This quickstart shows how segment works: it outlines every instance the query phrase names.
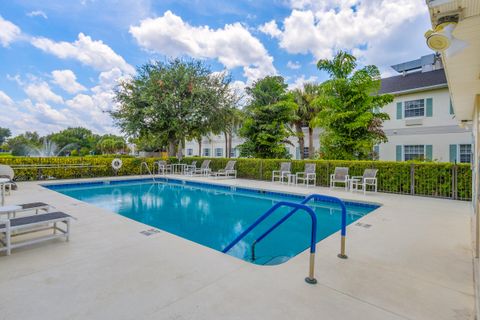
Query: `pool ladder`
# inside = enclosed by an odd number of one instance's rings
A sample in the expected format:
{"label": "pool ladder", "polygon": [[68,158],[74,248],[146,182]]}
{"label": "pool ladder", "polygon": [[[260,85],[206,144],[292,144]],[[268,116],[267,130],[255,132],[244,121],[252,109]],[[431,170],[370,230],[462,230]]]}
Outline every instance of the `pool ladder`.
{"label": "pool ladder", "polygon": [[306,211],[311,216],[312,224],[310,246],[310,252],[309,275],[305,279],[306,283],[313,284],[317,283],[317,281],[314,277],[314,263],[316,247],[316,238],[317,220],[314,211],[306,205],[310,200],[319,201],[324,201],[336,203],[340,205],[342,211],[341,232],[341,247],[340,252],[337,256],[345,260],[348,256],[345,254],[346,226],[347,214],[345,204],[341,199],[334,197],[316,194],[311,194],[304,199],[301,203],[285,202],[279,202],[274,205],[236,238],[221,252],[226,253],[232,248],[264,220],[274,212],[281,207],[291,207],[293,209],[255,240],[251,245],[252,261],[255,261],[255,247],[260,242],[268,235],[287,220],[299,210]]}
{"label": "pool ladder", "polygon": [[152,173],[149,167],[147,162],[142,162],[140,168],[141,166],[140,171],[141,176],[143,173],[143,167],[147,168],[146,169],[146,170],[152,178],[154,182],[156,182],[154,174]]}

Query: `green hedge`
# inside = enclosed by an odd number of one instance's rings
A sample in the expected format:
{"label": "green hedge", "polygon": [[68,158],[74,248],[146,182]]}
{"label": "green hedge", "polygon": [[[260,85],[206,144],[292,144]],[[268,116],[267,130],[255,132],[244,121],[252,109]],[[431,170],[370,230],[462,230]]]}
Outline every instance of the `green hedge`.
{"label": "green hedge", "polygon": [[[317,179],[316,183],[320,186],[329,186],[329,175],[334,172],[335,167],[345,166],[350,168],[349,172],[351,176],[363,174],[365,168],[378,168],[378,190],[382,192],[408,194],[414,194],[418,195],[469,200],[472,196],[472,174],[470,165],[466,164],[455,165],[450,163],[421,163],[378,161],[353,161],[299,160],[261,159],[238,158],[236,166],[239,178],[262,180],[271,180],[271,171],[279,169],[281,161],[292,161],[292,173],[303,171],[305,162],[316,163]],[[94,166],[93,168],[54,168],[42,169],[41,174],[45,177],[60,179],[111,176],[116,174],[111,167],[112,156],[87,156],[85,157],[54,157],[48,158],[14,157],[0,158],[0,164],[19,165],[32,164],[39,165],[43,164],[56,165],[71,165],[86,164]],[[122,157],[123,166],[116,175],[136,175],[140,174],[140,164],[145,161],[153,169],[153,162],[159,158],[144,158]],[[36,180],[40,171],[33,168],[19,168],[14,170],[19,180]],[[208,158],[212,160],[210,168],[215,171],[224,167],[230,159],[220,158]],[[190,163],[195,159],[198,165],[207,158],[190,157],[183,159],[183,163]],[[170,158],[171,163],[177,162],[176,158]]]}

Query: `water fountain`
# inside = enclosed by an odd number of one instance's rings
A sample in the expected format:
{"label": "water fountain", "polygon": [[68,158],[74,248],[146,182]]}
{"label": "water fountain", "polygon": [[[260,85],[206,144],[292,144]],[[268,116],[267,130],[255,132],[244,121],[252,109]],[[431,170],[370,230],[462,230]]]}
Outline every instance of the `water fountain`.
{"label": "water fountain", "polygon": [[64,148],[59,148],[55,142],[51,141],[45,139],[41,147],[27,147],[26,154],[26,155],[32,157],[54,157],[58,156],[64,151],[74,146],[74,144],[69,144],[63,147]]}

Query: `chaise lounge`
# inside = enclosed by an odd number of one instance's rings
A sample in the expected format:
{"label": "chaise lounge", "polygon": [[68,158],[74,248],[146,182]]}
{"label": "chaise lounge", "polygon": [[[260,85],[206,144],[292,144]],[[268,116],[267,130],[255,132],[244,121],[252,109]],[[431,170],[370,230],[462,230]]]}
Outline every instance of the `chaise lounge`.
{"label": "chaise lounge", "polygon": [[236,161],[232,160],[227,162],[225,169],[220,169],[219,171],[215,172],[212,173],[212,176],[216,177],[220,177],[222,176],[227,178],[228,177],[232,177],[236,179],[237,175],[237,171],[235,168]]}
{"label": "chaise lounge", "polygon": [[[45,241],[62,237],[69,241],[70,231],[70,224],[71,216],[62,212],[52,212],[50,213],[40,214],[4,220],[0,220],[0,242],[4,246],[0,248],[0,252],[5,250],[7,255],[11,255],[11,250],[17,248]],[[12,237],[47,230],[53,230],[53,234],[36,237],[14,243],[12,243]],[[66,227],[65,229],[58,227],[56,223],[64,223]]]}

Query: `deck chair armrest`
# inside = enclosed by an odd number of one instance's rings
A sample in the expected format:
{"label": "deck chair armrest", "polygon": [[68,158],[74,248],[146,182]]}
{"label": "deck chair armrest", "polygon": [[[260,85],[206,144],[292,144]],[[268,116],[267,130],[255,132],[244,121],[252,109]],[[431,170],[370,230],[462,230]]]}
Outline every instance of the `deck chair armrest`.
{"label": "deck chair armrest", "polygon": [[370,181],[374,182],[378,180],[377,179],[376,177],[369,177],[362,179],[365,181]]}

